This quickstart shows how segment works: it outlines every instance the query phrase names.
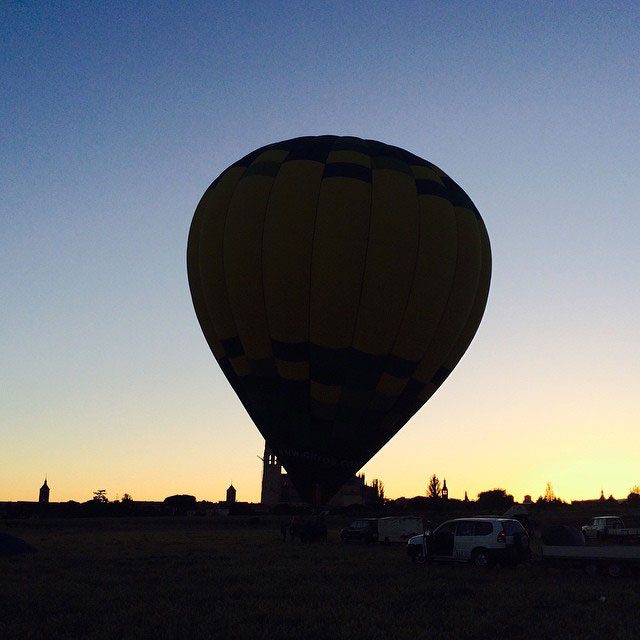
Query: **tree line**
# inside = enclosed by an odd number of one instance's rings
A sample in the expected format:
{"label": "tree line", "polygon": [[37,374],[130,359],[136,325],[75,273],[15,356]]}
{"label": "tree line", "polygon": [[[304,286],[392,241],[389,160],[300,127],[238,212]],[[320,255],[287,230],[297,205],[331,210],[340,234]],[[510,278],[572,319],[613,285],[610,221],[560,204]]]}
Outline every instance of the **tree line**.
{"label": "tree line", "polygon": [[[507,508],[515,503],[514,497],[502,488],[494,488],[489,490],[478,492],[476,501],[480,506],[484,506],[497,508],[504,506]],[[547,481],[544,493],[535,500],[535,504],[540,505],[559,505],[568,504],[566,501],[556,495],[551,483]],[[426,497],[434,501],[443,499],[442,485],[437,475],[433,474],[428,480],[426,492]],[[626,499],[627,503],[640,506],[640,485],[634,485],[630,489]],[[605,499],[603,495],[600,500],[615,503],[619,502],[611,495]],[[466,490],[465,495],[464,502],[469,502]]]}

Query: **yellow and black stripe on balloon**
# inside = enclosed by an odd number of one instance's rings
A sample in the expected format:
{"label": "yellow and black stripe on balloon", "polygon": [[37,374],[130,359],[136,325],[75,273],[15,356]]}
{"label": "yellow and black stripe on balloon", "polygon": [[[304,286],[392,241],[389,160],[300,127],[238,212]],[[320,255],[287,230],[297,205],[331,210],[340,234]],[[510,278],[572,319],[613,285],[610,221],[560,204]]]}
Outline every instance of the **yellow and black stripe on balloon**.
{"label": "yellow and black stripe on balloon", "polygon": [[187,257],[189,281],[196,313],[211,350],[260,432],[279,456],[300,494],[310,501],[319,486],[324,502],[395,434],[435,392],[461,358],[478,328],[487,300],[491,270],[489,238],[479,212],[462,189],[438,167],[400,148],[354,137],[322,136],[298,138],[268,145],[249,154],[225,170],[206,191],[196,209],[189,236]]}

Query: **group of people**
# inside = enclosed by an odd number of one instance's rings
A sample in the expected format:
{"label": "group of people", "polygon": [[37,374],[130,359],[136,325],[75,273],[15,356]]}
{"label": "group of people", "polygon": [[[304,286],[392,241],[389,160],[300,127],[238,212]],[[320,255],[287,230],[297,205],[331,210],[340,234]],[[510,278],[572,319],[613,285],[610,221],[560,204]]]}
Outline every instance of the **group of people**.
{"label": "group of people", "polygon": [[294,514],[290,521],[285,520],[281,521],[280,527],[283,543],[289,540],[292,544],[297,537],[301,543],[308,543],[327,540],[327,527],[323,516],[320,514],[306,519]]}

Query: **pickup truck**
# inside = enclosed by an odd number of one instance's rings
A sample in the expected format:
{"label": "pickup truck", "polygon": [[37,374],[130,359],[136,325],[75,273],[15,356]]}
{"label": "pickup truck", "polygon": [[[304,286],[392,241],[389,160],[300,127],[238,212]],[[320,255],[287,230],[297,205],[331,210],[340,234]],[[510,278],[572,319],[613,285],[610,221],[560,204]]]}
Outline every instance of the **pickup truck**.
{"label": "pickup truck", "polygon": [[558,566],[571,566],[583,568],[588,574],[593,576],[602,573],[607,574],[612,577],[618,577],[625,573],[640,568],[640,546],[636,545],[577,546],[557,545],[542,545],[542,561],[546,564]]}
{"label": "pickup truck", "polygon": [[593,519],[590,525],[586,525],[582,527],[582,531],[586,539],[600,539],[611,538],[628,539],[640,537],[640,528],[630,528],[626,527],[622,519],[617,516],[600,516]]}

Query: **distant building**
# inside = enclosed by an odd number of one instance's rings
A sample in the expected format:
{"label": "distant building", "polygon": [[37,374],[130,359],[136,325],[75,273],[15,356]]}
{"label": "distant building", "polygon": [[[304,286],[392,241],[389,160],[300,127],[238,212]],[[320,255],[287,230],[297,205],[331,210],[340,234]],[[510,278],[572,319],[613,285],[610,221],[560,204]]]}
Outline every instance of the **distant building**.
{"label": "distant building", "polygon": [[448,500],[449,494],[445,477],[443,484],[441,495],[442,499],[447,500]]}
{"label": "distant building", "polygon": [[43,484],[39,491],[39,496],[38,503],[49,503],[50,489],[47,483],[47,479],[46,476]]}
{"label": "distant building", "polygon": [[366,483],[364,473],[353,477],[346,482],[337,493],[329,502],[329,506],[336,507],[346,507],[352,505],[370,505],[376,503],[378,496],[377,488]]}
{"label": "distant building", "polygon": [[524,496],[523,504],[532,504],[532,499],[531,495],[528,494]]}
{"label": "distant building", "polygon": [[226,503],[228,504],[232,504],[236,502],[236,490],[232,484],[228,487],[228,488],[226,492]]}
{"label": "distant building", "polygon": [[[261,502],[266,505],[273,506],[279,504],[298,504],[304,502],[294,487],[276,455],[272,452],[267,443],[265,443],[263,462],[263,471],[261,493]],[[375,503],[378,497],[376,488],[366,484],[364,474],[353,477],[347,481],[330,501],[328,506],[337,507],[344,507],[356,504],[363,505]]]}

